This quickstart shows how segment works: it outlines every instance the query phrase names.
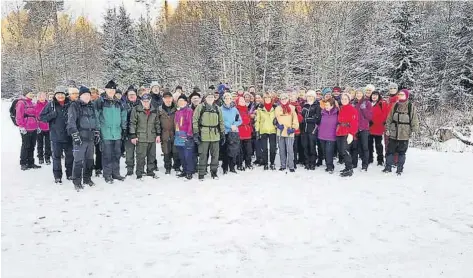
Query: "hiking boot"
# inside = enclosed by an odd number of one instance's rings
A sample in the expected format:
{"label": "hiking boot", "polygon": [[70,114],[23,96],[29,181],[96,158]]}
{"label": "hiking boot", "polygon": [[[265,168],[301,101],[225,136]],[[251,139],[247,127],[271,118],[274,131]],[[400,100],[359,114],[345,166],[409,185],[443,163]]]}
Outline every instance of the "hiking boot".
{"label": "hiking boot", "polygon": [[228,173],[228,169],[223,169],[223,175],[226,175]]}
{"label": "hiking boot", "polygon": [[62,184],[62,182],[61,178],[56,178],[55,181],[56,184]]}
{"label": "hiking boot", "polygon": [[378,161],[377,166],[383,166],[384,164],[384,162],[380,161]]}
{"label": "hiking boot", "polygon": [[245,167],[249,170],[253,170],[255,168],[251,165]]}
{"label": "hiking boot", "polygon": [[127,176],[132,176],[134,174],[133,169],[128,169],[126,175]]}
{"label": "hiking boot", "polygon": [[287,169],[282,167],[278,169],[280,170],[278,171],[285,171]]}
{"label": "hiking boot", "polygon": [[264,165],[264,170],[269,170],[269,166],[268,165]]}
{"label": "hiking boot", "polygon": [[219,178],[216,171],[212,171],[211,174],[212,179],[214,179],[218,180]]}
{"label": "hiking boot", "polygon": [[364,172],[362,171],[367,172],[368,168],[367,166],[363,166],[361,170],[362,172]]}
{"label": "hiking boot", "polygon": [[340,169],[340,173],[343,173],[350,170],[350,169],[345,168],[341,170]]}
{"label": "hiking boot", "polygon": [[384,173],[391,173],[392,172],[392,168],[390,167],[386,167],[381,171]]}
{"label": "hiking boot", "polygon": [[82,189],[84,189],[84,187],[80,184],[74,184],[74,187],[77,192],[78,192]]}
{"label": "hiking boot", "polygon": [[306,164],[304,168],[306,170],[310,170],[310,168],[311,166],[307,164]]}
{"label": "hiking boot", "polygon": [[72,176],[68,176],[67,179],[68,180],[73,180]]}
{"label": "hiking boot", "polygon": [[21,170],[23,171],[31,169],[26,165],[21,165]]}
{"label": "hiking boot", "polygon": [[186,177],[186,174],[184,172],[180,172],[177,176],[178,178],[182,178]]}
{"label": "hiking boot", "polygon": [[105,180],[105,182],[109,184],[113,184],[114,182],[113,178],[111,177],[106,177]]}
{"label": "hiking boot", "polygon": [[100,177],[102,174],[102,170],[98,169],[95,170],[95,175],[96,177]]}
{"label": "hiking boot", "polygon": [[289,171],[292,173],[296,172],[295,171],[295,169],[290,169]]}
{"label": "hiking boot", "polygon": [[351,177],[353,174],[353,170],[351,169],[346,171],[345,171],[340,174],[341,177]]}
{"label": "hiking boot", "polygon": [[118,175],[114,176],[112,176],[112,179],[122,181],[126,180],[125,179],[125,177]]}
{"label": "hiking boot", "polygon": [[200,175],[199,173],[198,177],[199,181],[203,181],[205,177],[204,175]]}
{"label": "hiking boot", "polygon": [[166,169],[165,171],[165,175],[170,175],[171,173],[171,169]]}
{"label": "hiking boot", "polygon": [[191,175],[193,174],[187,174],[186,177],[187,180],[191,180],[193,176]]}
{"label": "hiking boot", "polygon": [[151,173],[147,173],[147,176],[153,178],[154,179],[158,179],[159,177],[153,172],[149,172]]}
{"label": "hiking boot", "polygon": [[39,158],[38,161],[39,159],[39,164],[44,164],[44,158]]}
{"label": "hiking boot", "polygon": [[276,169],[275,165],[273,164],[270,165],[270,170],[271,170],[275,171]]}
{"label": "hiking boot", "polygon": [[46,165],[50,165],[51,163],[51,162],[50,158],[46,158],[45,161]]}
{"label": "hiking boot", "polygon": [[403,168],[401,167],[397,167],[396,173],[397,175],[401,175],[403,171]]}
{"label": "hiking boot", "polygon": [[84,183],[85,185],[89,185],[91,187],[95,186],[95,184],[90,178],[89,180],[85,180]]}
{"label": "hiking boot", "polygon": [[143,176],[141,175],[137,175],[136,178],[138,180],[143,180]]}
{"label": "hiking boot", "polygon": [[32,165],[28,165],[28,168],[33,169],[38,169],[42,167],[35,164],[30,164]]}

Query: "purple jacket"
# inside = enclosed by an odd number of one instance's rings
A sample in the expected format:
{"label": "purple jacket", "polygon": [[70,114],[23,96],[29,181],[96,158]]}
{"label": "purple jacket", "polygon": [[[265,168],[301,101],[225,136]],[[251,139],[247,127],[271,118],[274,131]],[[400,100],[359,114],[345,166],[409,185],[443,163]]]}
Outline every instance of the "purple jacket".
{"label": "purple jacket", "polygon": [[49,131],[49,125],[47,122],[43,122],[39,120],[40,115],[45,106],[49,104],[49,101],[39,102],[40,101],[36,102],[35,111],[36,111],[36,115],[39,125],[39,129],[40,127],[41,131]]}
{"label": "purple jacket", "polygon": [[17,102],[16,107],[16,122],[18,126],[18,127],[27,129],[25,130],[28,131],[36,131],[38,128],[38,122],[35,108],[35,104],[33,104],[32,100],[28,98],[22,98]]}
{"label": "purple jacket", "polygon": [[176,132],[179,131],[184,131],[186,132],[188,136],[193,136],[193,122],[192,124],[193,118],[193,110],[189,107],[187,105],[187,107],[179,109],[175,114],[175,118]]}
{"label": "purple jacket", "polygon": [[356,100],[354,101],[353,106],[358,110],[359,128],[358,126],[359,131],[369,131],[369,127],[370,127],[369,123],[372,119],[372,105],[370,101],[364,98],[360,101]]}
{"label": "purple jacket", "polygon": [[321,140],[331,141],[335,141],[336,139],[336,132],[338,121],[338,108],[334,107],[329,111],[323,109],[321,113],[321,121],[318,130],[318,138]]}

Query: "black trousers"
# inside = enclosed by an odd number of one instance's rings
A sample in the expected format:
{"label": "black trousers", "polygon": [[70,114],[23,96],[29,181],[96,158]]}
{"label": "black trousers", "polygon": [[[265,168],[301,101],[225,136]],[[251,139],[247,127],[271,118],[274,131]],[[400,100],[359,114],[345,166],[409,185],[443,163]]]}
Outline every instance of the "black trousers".
{"label": "black trousers", "polygon": [[273,165],[275,161],[276,153],[276,134],[262,134],[261,137],[261,145],[263,152],[262,158],[263,162],[263,165],[268,165],[268,143],[269,145],[269,160],[271,165]]}
{"label": "black trousers", "polygon": [[[171,139],[161,143],[162,144],[163,156],[164,166],[166,170],[170,170],[172,168],[175,170],[179,170],[181,166],[181,161],[179,153],[179,150],[182,148],[177,148],[174,144],[174,140]],[[164,146],[165,143],[168,146]]]}
{"label": "black trousers", "polygon": [[305,162],[308,166],[312,165],[315,166],[317,157],[316,144],[317,146],[317,134],[313,133],[304,133],[300,136],[302,136],[302,145],[304,150]]}
{"label": "black trousers", "polygon": [[120,175],[119,167],[119,163],[121,155],[121,140],[104,140],[103,142],[102,165],[103,163],[103,174],[104,178],[116,177]]}
{"label": "black trousers", "polygon": [[238,166],[243,166],[243,162],[245,162],[245,164],[247,167],[251,165],[252,155],[253,152],[252,147],[252,141],[251,139],[247,139],[245,140],[241,140],[240,143],[240,154],[238,158]]}
{"label": "black trousers", "polygon": [[51,149],[50,132],[48,131],[41,131],[41,132],[37,134],[37,158],[42,159],[46,158],[47,160],[51,158]]}
{"label": "black trousers", "polygon": [[383,136],[381,135],[369,135],[368,139],[369,157],[369,163],[373,163],[374,159],[374,149],[376,149],[377,157],[377,162],[380,163],[384,163],[383,144],[382,146]]}
{"label": "black trousers", "polygon": [[299,150],[301,143],[301,136],[300,134],[298,135],[294,135],[293,154],[294,152],[294,164],[297,168],[297,165],[301,159],[301,157],[299,155]]}
{"label": "black trousers", "polygon": [[408,147],[409,140],[395,140],[390,138],[388,144],[388,148],[386,156],[386,168],[391,168],[394,162],[394,154],[397,153],[398,155],[398,161],[397,170],[398,172],[402,172],[406,159],[406,154]]}
{"label": "black trousers", "polygon": [[101,143],[95,145],[95,158],[94,169],[97,170],[102,170],[102,151],[101,146],[102,142],[99,142]]}
{"label": "black trousers", "polygon": [[62,168],[61,158],[63,153],[65,154],[65,159],[66,177],[71,177],[72,175],[73,164],[74,160],[73,153],[73,147],[71,142],[67,143],[57,142],[52,142],[52,154],[53,174],[55,179],[57,178],[61,179],[63,175]]}
{"label": "black trousers", "polygon": [[353,167],[357,169],[358,162],[358,158],[360,157],[362,161],[362,168],[368,168],[369,160],[369,152],[368,143],[369,131],[365,130],[357,132],[357,140],[354,140],[352,144],[353,144],[352,153],[352,159]]}
{"label": "black trousers", "polygon": [[322,150],[324,153],[325,160],[326,164],[328,170],[334,170],[334,163],[333,163],[335,144],[336,146],[336,141],[332,141],[320,140],[322,148]]}
{"label": "black trousers", "polygon": [[74,159],[73,168],[73,173],[72,175],[74,184],[80,184],[82,179],[85,183],[91,179],[93,166],[94,143],[91,141],[83,141],[81,145],[73,145],[73,155]]}
{"label": "black trousers", "polygon": [[[323,164],[324,157],[324,153],[322,149],[321,141],[317,138],[317,160],[316,165],[319,166]],[[317,135],[318,137],[318,134]]]}
{"label": "black trousers", "polygon": [[34,150],[36,145],[37,131],[35,130],[33,131],[29,131],[25,134],[21,134],[22,142],[20,156],[20,165],[25,165],[30,166],[34,164]]}
{"label": "black trousers", "polygon": [[350,152],[351,147],[352,149],[353,142],[350,144],[347,143],[347,136],[337,136],[337,146],[339,153],[339,155],[341,155],[343,160],[345,164],[345,169],[349,170],[353,169],[352,158]]}

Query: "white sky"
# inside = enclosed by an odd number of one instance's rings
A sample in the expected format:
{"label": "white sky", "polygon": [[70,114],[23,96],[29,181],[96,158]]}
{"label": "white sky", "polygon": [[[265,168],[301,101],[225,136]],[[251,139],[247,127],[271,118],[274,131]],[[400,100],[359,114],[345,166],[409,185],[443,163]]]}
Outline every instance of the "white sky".
{"label": "white sky", "polygon": [[[99,26],[103,23],[103,16],[107,8],[115,6],[119,6],[123,3],[127,11],[131,16],[132,19],[136,20],[142,15],[146,16],[147,13],[145,4],[138,3],[134,0],[65,0],[64,11],[74,17],[82,15],[86,17]],[[4,1],[2,0],[2,17],[15,8],[17,4],[23,2],[20,0],[10,0]],[[149,14],[151,18],[156,18],[164,2],[163,0],[154,0],[155,4],[151,5],[150,8]],[[173,6],[177,6],[178,0],[168,0],[169,4]],[[148,2],[153,2],[153,0],[148,0]]]}

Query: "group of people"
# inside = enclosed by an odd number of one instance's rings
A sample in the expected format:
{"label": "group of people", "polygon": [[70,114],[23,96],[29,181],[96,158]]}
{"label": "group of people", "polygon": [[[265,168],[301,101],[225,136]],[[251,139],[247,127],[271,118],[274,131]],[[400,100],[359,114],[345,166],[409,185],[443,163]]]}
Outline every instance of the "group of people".
{"label": "group of people", "polygon": [[67,179],[71,180],[78,191],[85,185],[93,186],[92,174],[102,175],[107,183],[126,179],[120,173],[120,158],[124,157],[128,176],[136,175],[137,180],[146,176],[157,178],[156,144],[161,144],[165,173],[169,175],[173,169],[181,177],[190,180],[196,172],[202,181],[210,170],[210,176],[217,180],[220,161],[223,173],[251,170],[256,166],[261,166],[265,170],[276,170],[275,160],[278,149],[280,160],[279,171],[295,172],[297,165],[311,171],[325,164],[325,171],[332,174],[335,169],[335,158],[346,167],[339,172],[342,177],[350,177],[361,159],[361,171],[367,171],[370,164],[375,162],[375,150],[377,165],[384,166],[383,172],[390,173],[395,166],[397,174],[403,173],[409,139],[418,130],[419,124],[415,107],[409,99],[409,91],[405,89],[399,90],[396,84],[390,84],[388,94],[385,98],[370,84],[360,89],[333,87],[320,90],[292,89],[282,92],[257,93],[254,86],[233,91],[225,84],[210,87],[206,93],[195,87],[190,94],[185,94],[181,86],[177,86],[173,93],[154,82],[148,87],[137,88],[130,86],[123,94],[114,81],[109,81],[103,90],[72,85],[57,87],[49,100],[45,92],[36,94],[29,90],[25,90],[22,98],[15,101],[10,113],[22,136],[20,163],[22,171],[42,167],[35,164],[34,151],[36,144],[39,163],[53,164],[53,173],[56,183],[62,183],[63,172],[61,162],[64,157]]}

